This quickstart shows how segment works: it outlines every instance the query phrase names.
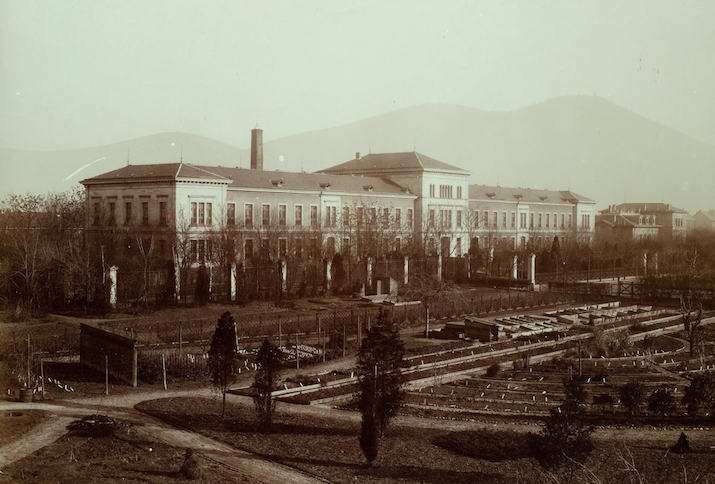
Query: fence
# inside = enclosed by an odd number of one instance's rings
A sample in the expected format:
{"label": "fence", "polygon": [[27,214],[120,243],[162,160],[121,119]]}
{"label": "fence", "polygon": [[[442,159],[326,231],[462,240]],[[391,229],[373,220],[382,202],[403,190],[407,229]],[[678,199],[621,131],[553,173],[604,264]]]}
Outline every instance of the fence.
{"label": "fence", "polygon": [[82,323],[80,330],[80,360],[82,364],[99,371],[103,371],[117,379],[133,386],[137,386],[137,353],[134,340],[99,329]]}

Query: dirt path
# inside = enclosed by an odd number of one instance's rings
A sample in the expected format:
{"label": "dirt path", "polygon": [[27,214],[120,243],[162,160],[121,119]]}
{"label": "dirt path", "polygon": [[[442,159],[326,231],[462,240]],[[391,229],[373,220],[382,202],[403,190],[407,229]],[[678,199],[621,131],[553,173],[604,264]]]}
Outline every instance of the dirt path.
{"label": "dirt path", "polygon": [[40,409],[51,413],[55,416],[45,424],[38,426],[19,439],[0,448],[0,468],[31,454],[58,439],[67,432],[66,426],[74,420],[97,411],[123,421],[131,422],[134,429],[150,437],[179,448],[190,448],[205,458],[219,463],[250,479],[250,482],[269,484],[293,483],[298,484],[315,484],[327,482],[290,467],[263,459],[255,455],[232,447],[196,433],[176,428],[160,420],[135,410],[134,406],[141,401],[160,398],[203,395],[208,396],[213,392],[209,389],[168,392],[140,392],[108,397],[79,398],[51,403],[36,403],[0,402],[0,411]]}

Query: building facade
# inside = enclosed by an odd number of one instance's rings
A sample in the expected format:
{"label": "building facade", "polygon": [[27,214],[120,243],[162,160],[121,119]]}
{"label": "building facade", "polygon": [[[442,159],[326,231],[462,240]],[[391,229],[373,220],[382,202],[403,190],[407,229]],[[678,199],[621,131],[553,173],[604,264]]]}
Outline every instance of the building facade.
{"label": "building facade", "polygon": [[262,170],[262,131],[258,129],[252,131],[251,169],[183,163],[131,165],[82,181],[87,191],[88,226],[104,233],[115,233],[129,245],[138,245],[144,255],[150,247],[154,255],[182,267],[212,264],[225,267],[250,261],[329,260],[337,253],[350,259],[375,260],[393,256],[439,256],[443,259],[465,257],[471,251],[498,246],[508,251],[535,249],[558,238],[577,237],[590,242],[594,233],[595,201],[571,192],[468,185],[469,172],[415,152],[357,155],[354,159],[313,174]]}
{"label": "building facade", "polygon": [[637,241],[660,238],[668,239],[685,237],[687,229],[686,222],[687,212],[669,204],[659,203],[624,203],[619,205],[611,205],[607,209],[600,211],[596,219],[596,237],[600,240],[616,243],[620,241],[632,240]]}

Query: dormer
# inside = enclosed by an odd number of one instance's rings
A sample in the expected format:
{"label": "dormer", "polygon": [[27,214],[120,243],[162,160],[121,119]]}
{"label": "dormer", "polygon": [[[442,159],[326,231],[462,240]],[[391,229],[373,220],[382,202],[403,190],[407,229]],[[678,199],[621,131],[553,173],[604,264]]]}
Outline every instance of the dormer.
{"label": "dormer", "polygon": [[325,181],[327,182],[319,182],[319,185],[321,189],[326,190],[324,189],[329,189],[330,187],[331,186],[329,181]]}
{"label": "dormer", "polygon": [[488,197],[491,199],[492,199],[497,195],[493,192],[487,192],[486,195]]}
{"label": "dormer", "polygon": [[539,195],[539,198],[542,202],[547,200],[548,198],[549,197],[545,195],[541,195],[540,197]]}
{"label": "dormer", "polygon": [[371,185],[367,185],[363,186],[363,188],[365,191],[371,192],[373,190],[373,186]]}
{"label": "dormer", "polygon": [[283,186],[283,180],[281,179],[271,179],[270,181],[273,187],[276,188],[282,188]]}

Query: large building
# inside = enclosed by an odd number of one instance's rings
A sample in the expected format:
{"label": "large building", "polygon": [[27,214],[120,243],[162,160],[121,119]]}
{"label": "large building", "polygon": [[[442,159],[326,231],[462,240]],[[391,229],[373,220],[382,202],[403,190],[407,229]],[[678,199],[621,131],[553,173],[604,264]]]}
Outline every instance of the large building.
{"label": "large building", "polygon": [[444,258],[459,258],[478,248],[501,248],[511,251],[536,247],[553,239],[581,236],[591,239],[594,230],[595,201],[571,192],[468,185],[469,172],[415,152],[357,155],[354,159],[316,173],[300,173],[262,170],[262,131],[256,128],[252,133],[251,169],[178,163],[127,166],[83,181],[87,193],[89,225],[97,227],[131,228],[152,238],[157,253],[168,259],[195,264],[219,260],[224,265],[258,257],[271,260],[329,258],[335,251],[356,258],[380,258],[391,254],[440,255]]}

